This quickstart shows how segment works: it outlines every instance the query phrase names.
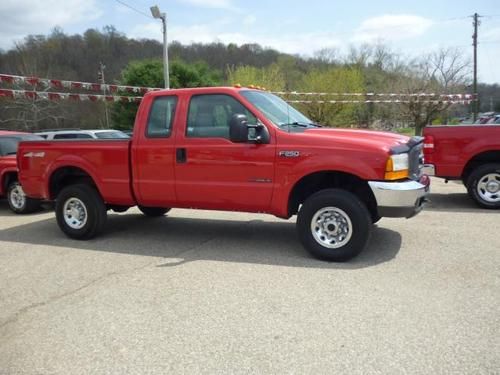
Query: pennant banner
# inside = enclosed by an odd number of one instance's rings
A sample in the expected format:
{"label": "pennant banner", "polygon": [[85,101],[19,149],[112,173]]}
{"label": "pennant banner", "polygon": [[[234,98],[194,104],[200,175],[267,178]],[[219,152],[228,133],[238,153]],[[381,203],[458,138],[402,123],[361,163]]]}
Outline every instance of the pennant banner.
{"label": "pennant banner", "polygon": [[6,83],[10,85],[26,85],[34,87],[75,90],[82,90],[106,93],[115,93],[119,91],[123,92],[143,94],[152,91],[163,90],[160,88],[136,87],[137,86],[118,85],[94,83],[73,81],[21,76],[0,74],[0,83]]}
{"label": "pennant banner", "polygon": [[143,98],[139,96],[130,97],[126,96],[102,95],[92,94],[77,94],[69,93],[47,92],[34,91],[20,90],[0,89],[0,98],[3,97],[13,99],[28,99],[33,100],[38,99],[56,101],[60,100],[81,101],[90,101],[95,102],[99,101],[116,102],[134,102],[139,103]]}
{"label": "pennant banner", "polygon": [[[0,89],[0,97],[15,99],[28,99],[33,100],[38,99],[56,101],[62,100],[81,101],[90,101],[95,102],[99,101],[116,102],[140,102],[143,97],[137,96],[132,97],[124,96],[107,95],[85,94],[62,93],[56,92],[45,92],[21,90]],[[401,100],[397,99],[389,100],[288,100],[287,103],[316,104],[350,104],[373,103],[384,103],[399,104],[412,103],[445,104],[470,104],[474,100],[459,100],[455,99],[441,100],[418,100]]]}

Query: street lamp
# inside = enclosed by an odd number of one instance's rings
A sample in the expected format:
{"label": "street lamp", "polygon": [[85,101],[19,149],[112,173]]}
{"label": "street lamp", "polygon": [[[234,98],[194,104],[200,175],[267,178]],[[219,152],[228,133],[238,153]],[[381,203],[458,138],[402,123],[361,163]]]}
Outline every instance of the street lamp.
{"label": "street lamp", "polygon": [[161,19],[163,26],[163,56],[164,74],[164,78],[165,88],[168,89],[170,88],[169,75],[168,52],[167,36],[166,13],[161,13],[157,5],[150,7],[151,12],[152,16],[156,19]]}

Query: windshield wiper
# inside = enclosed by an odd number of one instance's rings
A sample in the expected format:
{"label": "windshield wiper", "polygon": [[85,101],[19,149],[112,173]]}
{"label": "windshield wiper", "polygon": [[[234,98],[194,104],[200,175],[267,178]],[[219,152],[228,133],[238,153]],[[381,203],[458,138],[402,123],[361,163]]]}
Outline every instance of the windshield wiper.
{"label": "windshield wiper", "polygon": [[18,153],[15,151],[11,152],[8,152],[4,155],[14,155]]}
{"label": "windshield wiper", "polygon": [[283,123],[278,126],[281,127],[285,127],[292,126],[308,128],[309,127],[322,127],[321,125],[313,123],[302,123],[295,121],[297,122],[287,123]]}

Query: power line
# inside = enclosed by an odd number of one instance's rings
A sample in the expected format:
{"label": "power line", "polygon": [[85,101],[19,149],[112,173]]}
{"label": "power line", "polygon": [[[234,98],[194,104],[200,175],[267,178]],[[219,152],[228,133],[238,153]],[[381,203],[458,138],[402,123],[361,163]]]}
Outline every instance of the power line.
{"label": "power line", "polygon": [[146,13],[142,12],[142,11],[137,9],[133,7],[121,0],[115,0],[115,1],[128,8],[148,18],[153,19],[153,17],[152,17]]}

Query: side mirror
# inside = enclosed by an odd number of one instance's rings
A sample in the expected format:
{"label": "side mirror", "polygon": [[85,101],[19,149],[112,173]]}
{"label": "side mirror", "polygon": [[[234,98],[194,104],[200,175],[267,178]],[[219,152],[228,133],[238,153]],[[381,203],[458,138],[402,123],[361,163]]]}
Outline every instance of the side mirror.
{"label": "side mirror", "polygon": [[248,142],[249,129],[248,126],[248,121],[246,116],[242,114],[235,114],[231,117],[230,124],[229,134],[230,136],[230,140],[235,143]]}
{"label": "side mirror", "polygon": [[248,120],[246,116],[242,114],[236,114],[231,117],[230,123],[230,139],[232,142],[239,143],[247,142],[262,143],[266,144],[270,142],[270,136],[268,130],[264,125],[260,123],[256,124],[248,124]]}

